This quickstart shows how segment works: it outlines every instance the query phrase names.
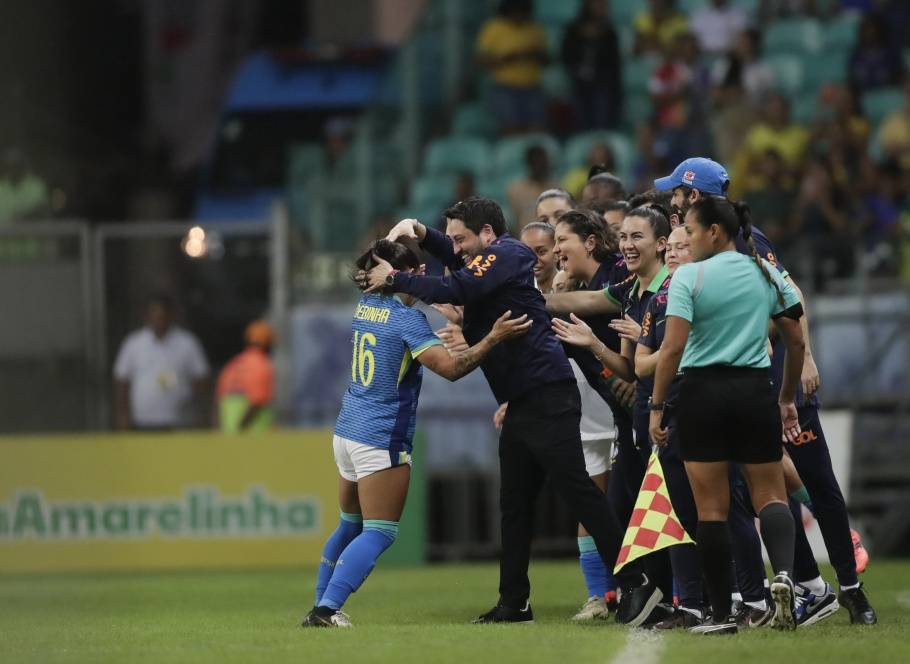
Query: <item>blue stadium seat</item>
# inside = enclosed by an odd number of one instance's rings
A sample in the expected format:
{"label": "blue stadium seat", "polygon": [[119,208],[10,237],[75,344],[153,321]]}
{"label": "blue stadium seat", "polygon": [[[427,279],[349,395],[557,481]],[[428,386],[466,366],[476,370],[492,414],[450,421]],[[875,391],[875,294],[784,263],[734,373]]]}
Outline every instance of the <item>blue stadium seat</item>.
{"label": "blue stadium seat", "polygon": [[774,22],[766,29],[763,40],[765,54],[814,54],[820,52],[824,45],[824,34],[819,22],[814,19],[791,18]]}
{"label": "blue stadium seat", "polygon": [[905,104],[905,95],[900,87],[889,87],[868,91],[864,94],[862,101],[864,113],[869,120],[873,127],[877,127],[888,115],[903,108]]}
{"label": "blue stadium seat", "polygon": [[627,180],[632,172],[635,160],[634,147],[626,136],[617,132],[603,131],[593,131],[574,136],[566,142],[564,153],[564,161],[566,169],[569,169],[585,165],[592,146],[599,143],[607,144],[615,157],[617,176]]}
{"label": "blue stadium seat", "polygon": [[477,176],[485,175],[490,169],[492,161],[491,149],[487,142],[481,138],[458,136],[452,136],[435,140],[427,146],[425,158],[425,171],[430,174],[455,174],[466,171],[470,172]]}
{"label": "blue stadium seat", "polygon": [[456,111],[452,125],[452,134],[463,136],[477,136],[485,138],[495,137],[497,130],[497,123],[495,118],[483,103],[479,102],[460,104]]}
{"label": "blue stadium seat", "polygon": [[550,135],[541,133],[502,138],[495,147],[495,171],[500,177],[511,176],[522,176],[526,170],[525,156],[528,148],[538,145],[544,148],[548,153],[551,171],[555,173],[559,173],[562,165],[560,144]]}

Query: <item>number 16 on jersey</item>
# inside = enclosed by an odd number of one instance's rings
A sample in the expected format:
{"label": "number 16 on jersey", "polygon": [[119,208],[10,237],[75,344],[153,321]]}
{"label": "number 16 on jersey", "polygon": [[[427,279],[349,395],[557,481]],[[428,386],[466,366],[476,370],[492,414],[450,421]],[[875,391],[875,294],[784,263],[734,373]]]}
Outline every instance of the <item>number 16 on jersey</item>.
{"label": "number 16 on jersey", "polygon": [[377,342],[375,335],[368,332],[361,333],[355,330],[353,340],[352,367],[351,365],[352,381],[359,382],[365,387],[369,385],[373,379],[375,367],[375,360],[373,351],[370,349],[375,347]]}

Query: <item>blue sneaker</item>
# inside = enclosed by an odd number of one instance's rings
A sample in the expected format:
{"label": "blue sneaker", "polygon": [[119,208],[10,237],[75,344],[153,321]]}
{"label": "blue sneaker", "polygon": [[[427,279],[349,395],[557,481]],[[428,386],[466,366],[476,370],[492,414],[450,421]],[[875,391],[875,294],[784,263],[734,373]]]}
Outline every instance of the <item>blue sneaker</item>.
{"label": "blue sneaker", "polygon": [[829,584],[825,583],[825,590],[823,594],[817,595],[811,593],[807,587],[797,583],[795,590],[796,620],[797,627],[807,627],[833,615],[839,608],[839,602],[833,590]]}

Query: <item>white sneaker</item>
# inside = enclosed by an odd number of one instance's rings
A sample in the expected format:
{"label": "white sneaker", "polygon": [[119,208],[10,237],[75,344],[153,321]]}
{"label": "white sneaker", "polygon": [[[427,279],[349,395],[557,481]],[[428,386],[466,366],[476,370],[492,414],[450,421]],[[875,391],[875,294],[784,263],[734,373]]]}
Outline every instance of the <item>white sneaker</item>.
{"label": "white sneaker", "polygon": [[590,596],[580,610],[570,619],[574,621],[582,621],[605,620],[608,618],[609,612],[605,599],[599,596]]}
{"label": "white sneaker", "polygon": [[330,621],[335,627],[344,628],[348,628],[353,627],[349,617],[346,614],[339,610],[337,611],[331,616]]}

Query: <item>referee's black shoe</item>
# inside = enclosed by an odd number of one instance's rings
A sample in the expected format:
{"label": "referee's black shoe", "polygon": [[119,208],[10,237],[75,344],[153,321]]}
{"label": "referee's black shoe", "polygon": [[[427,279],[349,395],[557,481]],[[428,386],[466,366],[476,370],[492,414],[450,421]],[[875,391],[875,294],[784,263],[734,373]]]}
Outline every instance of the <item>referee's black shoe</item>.
{"label": "referee's black shoe", "polygon": [[526,602],[523,609],[515,609],[507,607],[499,603],[489,611],[481,615],[472,621],[472,624],[514,623],[534,623],[533,614],[529,602]]}
{"label": "referee's black shoe", "polygon": [[850,623],[857,624],[872,625],[877,623],[877,616],[860,584],[858,588],[843,590],[839,593],[838,598],[839,603],[847,608],[850,616]]}
{"label": "referee's black shoe", "polygon": [[663,597],[662,591],[650,580],[646,574],[642,574],[640,586],[623,586],[616,616],[616,622],[633,627],[640,627],[646,620]]}

